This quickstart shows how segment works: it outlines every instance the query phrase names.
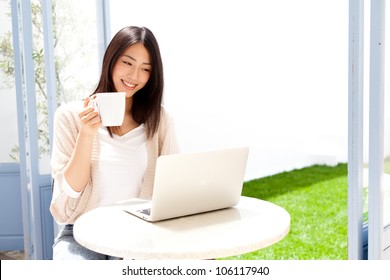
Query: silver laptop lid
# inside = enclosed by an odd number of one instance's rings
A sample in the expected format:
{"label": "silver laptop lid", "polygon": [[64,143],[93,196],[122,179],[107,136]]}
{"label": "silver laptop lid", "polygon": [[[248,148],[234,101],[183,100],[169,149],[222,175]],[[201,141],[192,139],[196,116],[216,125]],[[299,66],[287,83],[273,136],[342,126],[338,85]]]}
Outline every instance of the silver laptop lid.
{"label": "silver laptop lid", "polygon": [[246,166],[249,150],[246,146],[241,148],[236,148],[194,153],[167,155],[161,156],[157,159],[152,204],[151,220],[159,220],[199,213],[233,206],[238,203],[241,195]]}

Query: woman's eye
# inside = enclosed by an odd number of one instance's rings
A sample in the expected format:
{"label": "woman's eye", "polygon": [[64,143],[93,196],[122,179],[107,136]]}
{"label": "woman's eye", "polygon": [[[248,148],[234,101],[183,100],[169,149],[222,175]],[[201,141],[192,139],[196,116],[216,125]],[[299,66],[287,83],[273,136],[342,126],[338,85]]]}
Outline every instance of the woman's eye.
{"label": "woman's eye", "polygon": [[150,69],[146,68],[141,69],[146,72],[150,72]]}
{"label": "woman's eye", "polygon": [[123,63],[127,65],[132,66],[132,64],[131,63],[127,61],[123,61]]}

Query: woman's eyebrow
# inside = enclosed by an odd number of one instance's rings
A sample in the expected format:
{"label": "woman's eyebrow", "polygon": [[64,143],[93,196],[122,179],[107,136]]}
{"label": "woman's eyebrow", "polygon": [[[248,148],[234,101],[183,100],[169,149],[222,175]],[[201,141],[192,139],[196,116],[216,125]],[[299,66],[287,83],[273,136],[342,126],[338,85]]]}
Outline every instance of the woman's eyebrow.
{"label": "woman's eyebrow", "polygon": [[[137,60],[131,56],[126,54],[122,55],[126,57],[127,57],[132,60],[136,62]],[[145,62],[141,64],[151,65],[151,63],[147,62]]]}

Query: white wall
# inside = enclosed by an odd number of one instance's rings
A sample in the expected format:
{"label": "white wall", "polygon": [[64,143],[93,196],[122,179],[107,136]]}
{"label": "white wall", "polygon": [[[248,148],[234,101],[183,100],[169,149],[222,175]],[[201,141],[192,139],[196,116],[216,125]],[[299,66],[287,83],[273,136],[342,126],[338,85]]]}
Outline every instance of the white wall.
{"label": "white wall", "polygon": [[165,104],[175,116],[179,138],[183,151],[197,151],[241,145],[247,145],[251,148],[246,177],[250,179],[317,163],[347,162],[348,72],[348,1],[332,0],[277,0],[269,1],[229,0],[197,0],[191,1],[169,0],[131,1],[117,0],[111,2],[111,19],[112,35],[126,25],[148,26],[158,39],[163,57],[166,79]]}

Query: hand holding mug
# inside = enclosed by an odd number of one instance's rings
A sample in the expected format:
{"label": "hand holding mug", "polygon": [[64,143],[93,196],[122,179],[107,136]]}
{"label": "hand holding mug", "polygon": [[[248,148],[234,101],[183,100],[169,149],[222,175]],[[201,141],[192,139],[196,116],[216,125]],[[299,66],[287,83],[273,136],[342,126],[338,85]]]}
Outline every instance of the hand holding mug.
{"label": "hand holding mug", "polygon": [[81,112],[80,110],[79,116],[81,124],[81,130],[86,133],[94,135],[101,124],[101,119],[99,115],[99,112],[92,106],[91,105],[91,101],[95,98],[93,97],[89,97],[84,100],[84,108]]}

